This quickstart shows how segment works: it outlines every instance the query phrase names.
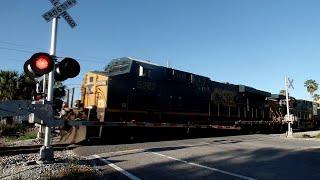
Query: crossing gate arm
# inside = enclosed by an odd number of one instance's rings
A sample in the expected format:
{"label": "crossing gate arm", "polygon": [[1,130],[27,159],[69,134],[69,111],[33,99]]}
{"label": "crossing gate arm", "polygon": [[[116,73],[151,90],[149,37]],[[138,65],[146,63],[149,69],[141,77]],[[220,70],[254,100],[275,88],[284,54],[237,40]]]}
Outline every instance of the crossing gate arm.
{"label": "crossing gate arm", "polygon": [[60,119],[54,119],[53,113],[52,104],[45,101],[34,103],[32,101],[24,100],[13,100],[9,101],[1,101],[0,104],[0,117],[12,117],[16,116],[29,115],[29,123],[36,123],[45,125],[50,126],[57,126],[64,125],[65,121]]}
{"label": "crossing gate arm", "polygon": [[91,121],[84,119],[73,120],[55,119],[53,113],[52,104],[45,101],[41,103],[36,104],[32,104],[32,101],[18,100],[12,101],[6,101],[0,102],[0,117],[6,117],[24,115],[29,115],[29,123],[36,123],[49,126],[50,127],[61,126],[65,125],[76,126],[98,126],[121,127],[139,127],[162,128],[200,128],[204,129],[208,128],[217,129],[240,129],[240,127],[211,124],[208,125],[192,124],[163,123],[138,122],[107,122]]}
{"label": "crossing gate arm", "polygon": [[15,100],[11,101],[1,101],[0,104],[0,117],[9,117],[26,115],[30,114],[32,109],[33,109],[32,106],[31,101],[21,100]]}

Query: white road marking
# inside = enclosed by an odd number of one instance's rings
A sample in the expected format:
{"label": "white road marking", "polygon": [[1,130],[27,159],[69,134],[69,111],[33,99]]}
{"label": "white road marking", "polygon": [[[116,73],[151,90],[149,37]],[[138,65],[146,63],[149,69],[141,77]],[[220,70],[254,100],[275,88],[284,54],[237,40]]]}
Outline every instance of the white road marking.
{"label": "white road marking", "polygon": [[126,153],[139,152],[145,151],[145,149],[129,149],[131,150],[116,151],[105,153],[99,154],[102,155],[112,155],[110,154],[115,155]]}
{"label": "white road marking", "polygon": [[182,144],[177,147],[182,146],[193,147],[205,145],[210,145],[210,143],[204,142],[198,142],[200,143],[188,144]]}
{"label": "white road marking", "polygon": [[113,168],[123,174],[129,178],[133,180],[141,180],[141,178],[139,178],[125,170],[114,164],[98,155],[91,155],[96,158],[97,158],[105,163],[109,166]]}
{"label": "white road marking", "polygon": [[165,157],[169,159],[175,160],[181,162],[191,165],[199,167],[213,171],[219,172],[225,174],[236,177],[243,179],[250,180],[256,180],[256,179],[251,177],[245,176],[238,174],[222,170],[219,169],[206,166],[194,163],[179,159],[169,156],[155,152],[153,152],[149,151],[149,152],[159,156]]}

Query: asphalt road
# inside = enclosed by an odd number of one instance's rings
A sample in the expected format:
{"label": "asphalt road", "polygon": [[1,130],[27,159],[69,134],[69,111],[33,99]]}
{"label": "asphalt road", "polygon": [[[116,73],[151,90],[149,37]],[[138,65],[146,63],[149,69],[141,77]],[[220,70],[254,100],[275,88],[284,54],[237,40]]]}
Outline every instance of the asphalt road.
{"label": "asphalt road", "polygon": [[112,177],[112,179],[217,179],[320,179],[320,141],[315,140],[293,139],[288,139],[278,135],[243,135],[223,137],[204,138],[169,141],[139,143],[135,144],[84,146],[73,150],[78,154],[95,160],[99,162],[96,167],[101,169],[107,177]]}

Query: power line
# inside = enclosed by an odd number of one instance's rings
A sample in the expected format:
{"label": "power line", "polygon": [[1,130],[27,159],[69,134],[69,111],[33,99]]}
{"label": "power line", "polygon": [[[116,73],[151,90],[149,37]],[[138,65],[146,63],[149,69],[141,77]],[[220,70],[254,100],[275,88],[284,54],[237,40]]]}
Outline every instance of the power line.
{"label": "power line", "polygon": [[0,49],[2,49],[6,50],[19,52],[26,53],[33,53],[33,51],[31,51],[19,49],[14,48],[0,47]]}
{"label": "power line", "polygon": [[[14,43],[6,41],[0,40],[0,43],[8,45],[18,46],[26,48],[31,48],[25,45]],[[84,55],[83,57],[88,57],[90,59],[105,59],[103,58],[97,57]],[[43,48],[36,48],[38,47],[34,48],[41,51],[45,51],[44,50]],[[64,51],[56,50],[59,52],[63,54],[68,54],[64,52],[62,52]],[[88,58],[83,58],[86,59]],[[13,47],[12,49],[14,49]]]}
{"label": "power line", "polygon": [[[6,50],[19,52],[24,53],[31,54],[29,53],[34,53],[34,51],[25,50],[21,49],[13,48],[1,47],[0,45],[0,49]],[[97,61],[89,59],[79,58],[75,58],[80,61],[85,61],[93,63],[97,63],[101,64],[104,63],[102,64],[106,63],[102,61]]]}

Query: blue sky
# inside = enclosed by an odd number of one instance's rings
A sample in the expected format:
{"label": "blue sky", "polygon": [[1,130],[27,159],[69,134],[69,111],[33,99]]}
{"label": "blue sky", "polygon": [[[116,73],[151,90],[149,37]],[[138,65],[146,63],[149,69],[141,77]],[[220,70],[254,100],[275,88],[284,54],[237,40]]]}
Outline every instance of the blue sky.
{"label": "blue sky", "polygon": [[[113,58],[128,56],[151,61],[164,66],[168,60],[174,68],[206,76],[216,81],[247,85],[273,93],[277,93],[284,88],[284,76],[287,75],[294,79],[294,89],[290,93],[298,98],[309,98],[303,83],[306,79],[314,79],[320,81],[320,15],[320,1],[314,0],[172,0],[116,0],[92,1],[78,0],[78,4],[68,11],[79,25],[73,30],[61,18],[59,22],[57,52],[57,56],[69,56],[78,59],[81,65],[81,74],[76,78],[65,81],[70,87],[80,84],[84,73],[91,70],[101,70]],[[0,11],[0,55],[1,69],[22,71],[23,64],[33,53],[40,51],[48,52],[50,43],[51,23],[45,22],[41,15],[53,7],[48,0],[7,0],[1,2]]]}

